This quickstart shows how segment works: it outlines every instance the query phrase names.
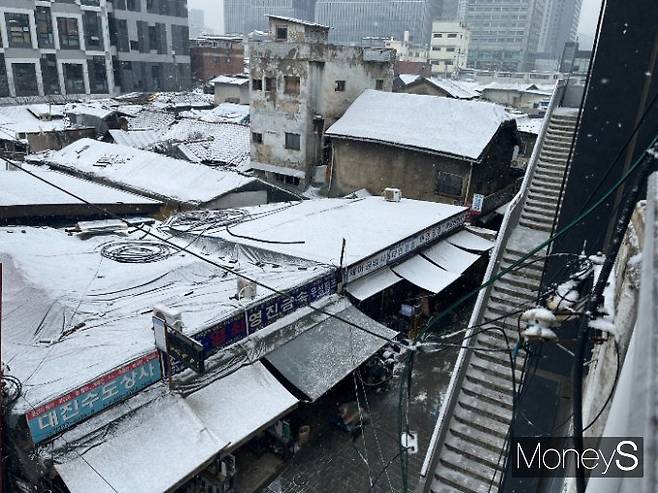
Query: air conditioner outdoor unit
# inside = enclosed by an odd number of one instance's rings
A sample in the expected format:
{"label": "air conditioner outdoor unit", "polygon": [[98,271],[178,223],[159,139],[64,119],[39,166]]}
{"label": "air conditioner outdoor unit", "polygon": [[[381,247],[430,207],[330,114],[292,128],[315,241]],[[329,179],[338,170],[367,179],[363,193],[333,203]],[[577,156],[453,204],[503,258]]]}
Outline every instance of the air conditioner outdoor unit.
{"label": "air conditioner outdoor unit", "polygon": [[248,299],[254,299],[257,294],[257,285],[252,281],[247,280],[241,277],[237,277],[237,296],[238,300],[245,298]]}
{"label": "air conditioner outdoor unit", "polygon": [[393,202],[400,202],[401,200],[401,193],[400,189],[394,188],[386,188],[384,191],[384,198],[386,201]]}
{"label": "air conditioner outdoor unit", "polygon": [[153,316],[165,321],[168,326],[178,331],[182,331],[183,326],[182,315],[180,311],[170,308],[164,305],[159,304],[153,307]]}

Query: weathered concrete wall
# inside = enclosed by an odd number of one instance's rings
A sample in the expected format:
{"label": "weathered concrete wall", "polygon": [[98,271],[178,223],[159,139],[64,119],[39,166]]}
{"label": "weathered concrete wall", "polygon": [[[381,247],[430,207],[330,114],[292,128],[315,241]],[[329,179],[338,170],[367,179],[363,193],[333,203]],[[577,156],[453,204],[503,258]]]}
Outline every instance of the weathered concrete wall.
{"label": "weathered concrete wall", "polygon": [[[376,88],[379,80],[384,91],[392,91],[393,67],[391,62],[377,63],[363,61],[364,50],[360,48],[322,44],[271,42],[252,42],[250,46],[250,60],[252,80],[250,95],[251,130],[262,135],[262,142],[252,142],[251,155],[253,161],[282,166],[310,174],[312,166],[322,164],[323,154],[324,131],[342,116],[352,102],[367,88]],[[285,76],[300,78],[299,94],[286,94]],[[285,133],[299,134],[300,138],[300,150],[285,149]],[[262,80],[262,90],[253,90],[253,80]],[[336,81],[345,81],[344,91],[336,91]],[[267,91],[267,78],[273,81],[272,90]]]}
{"label": "weathered concrete wall", "polygon": [[[469,163],[426,153],[418,152],[376,143],[338,139],[333,139],[334,165],[330,188],[330,197],[342,196],[359,189],[364,188],[374,194],[381,194],[386,187],[400,188],[403,197],[451,204],[456,200],[463,200],[470,177],[471,167]],[[437,174],[441,171],[461,176],[463,180],[462,196],[458,197],[439,195],[436,191]]]}
{"label": "weathered concrete wall", "polygon": [[47,150],[59,150],[68,145],[82,138],[96,138],[96,130],[93,128],[83,128],[79,129],[69,129],[62,131],[53,132],[35,133],[27,134],[28,145],[30,152],[39,152]]}
{"label": "weathered concrete wall", "polygon": [[249,104],[249,84],[245,84],[242,86],[231,84],[215,84],[214,101],[216,105],[229,101],[230,102],[234,102],[239,101],[239,104]]}

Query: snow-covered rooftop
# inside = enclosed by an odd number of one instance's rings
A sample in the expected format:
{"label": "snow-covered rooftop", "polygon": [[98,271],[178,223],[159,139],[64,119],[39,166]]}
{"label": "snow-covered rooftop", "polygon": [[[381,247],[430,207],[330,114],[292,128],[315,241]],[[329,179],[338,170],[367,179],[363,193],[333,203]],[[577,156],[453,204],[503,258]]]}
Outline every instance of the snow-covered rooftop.
{"label": "snow-covered rooftop", "polygon": [[213,123],[244,123],[249,117],[249,105],[244,105],[232,103],[222,103],[211,110],[199,110],[193,109],[189,111],[183,112],[179,115],[185,118],[190,118]]}
{"label": "snow-covered rooftop", "polygon": [[[0,229],[0,256],[4,269],[5,296],[2,314],[2,359],[23,383],[24,399],[18,400],[16,412],[20,413],[71,390],[136,358],[154,351],[151,311],[155,304],[165,304],[182,312],[185,333],[191,334],[219,322],[252,302],[237,302],[237,277],[184,253],[177,253],[161,243],[147,245],[140,241],[145,235],[140,231],[91,237],[73,236],[58,228],[4,227]],[[242,253],[239,249],[221,250],[218,245],[214,249],[204,248],[204,255],[215,262],[240,272],[278,290],[292,289],[329,273],[331,269],[299,260],[292,264],[279,257],[275,265]],[[128,247],[153,250],[164,249],[164,259],[147,263],[123,263],[115,261],[105,253],[108,248]],[[273,293],[259,286],[253,303],[257,303]],[[165,232],[159,232],[160,237],[169,237]],[[190,242],[178,240],[182,246]]]}
{"label": "snow-covered rooftop", "polygon": [[210,80],[210,83],[215,84],[236,85],[241,86],[249,83],[249,78],[245,77],[235,77],[220,75]]}
{"label": "snow-covered rooftop", "polygon": [[280,20],[282,21],[294,23],[310,27],[319,28],[329,30],[330,28],[329,26],[297,18],[283,16],[277,15],[269,14],[266,16],[270,19]]}
{"label": "snow-covered rooftop", "polygon": [[[0,170],[0,207],[8,207],[38,205],[49,205],[80,204],[80,201],[61,191],[20,170],[10,171]],[[157,204],[157,201],[135,194],[107,186],[41,167],[21,163],[21,167],[33,174],[95,204],[101,205],[108,204]]]}
{"label": "snow-covered rooftop", "polygon": [[42,120],[34,116],[28,105],[17,105],[15,106],[0,106],[0,131],[2,131],[4,138],[8,138],[19,139],[19,134],[24,133],[35,133],[56,131],[63,130],[67,127],[67,120],[60,118],[49,120]]}
{"label": "snow-covered rooftop", "polygon": [[502,124],[511,119],[503,107],[493,103],[473,101],[466,101],[442,97],[366,90],[354,102],[340,119],[327,130],[326,134],[330,136],[372,141],[462,157],[477,161]]}
{"label": "snow-covered rooftop", "polygon": [[162,200],[195,205],[201,205],[223,196],[257,180],[234,171],[213,169],[207,166],[164,156],[156,153],[119,145],[100,142],[90,139],[81,139],[58,151],[49,151],[42,154],[30,156],[29,159],[84,176],[105,181],[128,190]]}
{"label": "snow-covered rooftop", "polygon": [[521,132],[537,135],[540,133],[544,118],[531,118],[526,115],[512,115],[515,117],[518,131]]}
{"label": "snow-covered rooftop", "polygon": [[161,136],[159,132],[153,129],[130,130],[126,131],[117,129],[110,129],[109,131],[110,135],[116,144],[132,147],[139,149],[146,149],[158,142]]}
{"label": "snow-covered rooftop", "polygon": [[357,199],[335,199],[309,200],[296,203],[270,205],[246,208],[253,216],[262,212],[260,217],[229,227],[230,231],[222,230],[210,234],[214,237],[260,249],[268,250],[339,267],[343,237],[346,243],[343,265],[348,266],[366,258],[429,227],[464,211],[464,207],[407,199],[402,199],[399,203],[385,201],[382,197],[374,196]]}
{"label": "snow-covered rooftop", "polygon": [[128,128],[130,130],[138,130],[149,129],[156,130],[160,132],[164,131],[177,120],[174,114],[166,111],[147,109],[146,108],[133,114],[135,115],[127,118]]}
{"label": "snow-covered rooftop", "polygon": [[437,78],[433,77],[427,80],[431,83],[451,96],[457,99],[473,99],[479,97],[479,93],[467,85],[463,84],[459,81],[443,78]]}

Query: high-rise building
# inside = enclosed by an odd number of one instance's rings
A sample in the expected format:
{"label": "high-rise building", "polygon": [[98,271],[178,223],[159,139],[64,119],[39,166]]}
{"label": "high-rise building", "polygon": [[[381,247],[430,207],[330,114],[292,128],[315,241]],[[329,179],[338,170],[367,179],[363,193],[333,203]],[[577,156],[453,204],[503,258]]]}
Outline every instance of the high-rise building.
{"label": "high-rise building", "polygon": [[115,94],[119,92],[169,90],[190,87],[190,67],[186,0],[155,2],[144,0],[88,0],[81,4],[54,2],[46,6],[37,0],[0,6],[0,97],[94,94]]}
{"label": "high-rise building", "polygon": [[557,57],[561,54],[567,42],[572,42],[576,40],[578,23],[582,4],[582,0],[546,0],[545,10],[539,44],[539,51]]}
{"label": "high-rise building", "polygon": [[205,26],[205,12],[200,9],[189,9],[188,15],[189,23],[189,33],[190,39],[195,39],[204,34]]}
{"label": "high-rise building", "polygon": [[247,34],[255,30],[266,31],[268,24],[266,16],[269,14],[289,17],[313,21],[315,9],[315,0],[224,0],[224,13],[225,33],[230,34],[238,33]]}
{"label": "high-rise building", "polygon": [[458,9],[458,13],[471,32],[471,38],[467,65],[472,68],[502,71],[523,71],[533,68],[534,56],[539,50],[539,39],[542,26],[546,0],[489,0],[485,2],[478,0],[461,0]]}
{"label": "high-rise building", "polygon": [[428,44],[430,35],[432,19],[440,16],[442,0],[317,0],[315,11],[315,18],[316,22],[330,26],[330,41],[336,43],[360,43],[362,39],[373,37],[391,37],[402,40],[405,31],[409,31],[411,35],[411,41],[416,44]]}

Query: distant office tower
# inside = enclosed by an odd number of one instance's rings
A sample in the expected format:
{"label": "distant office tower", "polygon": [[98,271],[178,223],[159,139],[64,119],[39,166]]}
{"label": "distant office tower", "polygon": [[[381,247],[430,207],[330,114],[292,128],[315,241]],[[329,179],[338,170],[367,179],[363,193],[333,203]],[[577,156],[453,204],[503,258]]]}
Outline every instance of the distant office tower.
{"label": "distant office tower", "polygon": [[428,44],[431,30],[431,23],[434,18],[440,16],[442,0],[317,0],[315,12],[315,18],[316,22],[330,26],[330,40],[335,43],[360,43],[363,38],[387,36],[402,40],[405,31],[409,31],[411,35],[411,41],[416,44]]}
{"label": "distant office tower", "polygon": [[266,15],[270,14],[284,16],[306,20],[313,20],[314,16],[315,0],[224,0],[224,13],[225,31],[227,34],[240,33],[247,34],[255,30],[267,31],[267,22]]}
{"label": "distant office tower", "polygon": [[458,12],[458,8],[459,0],[443,0],[439,11],[439,15],[432,20],[442,20],[451,21],[459,19]]}
{"label": "distant office tower", "polygon": [[534,56],[539,50],[539,40],[545,7],[545,0],[489,0],[485,2],[478,0],[460,0],[459,10],[463,20],[471,32],[468,60],[468,66],[473,68],[502,71],[522,71],[531,69],[534,62]]}
{"label": "distant office tower", "polygon": [[189,9],[188,14],[189,29],[189,33],[190,39],[194,39],[198,37],[204,33],[205,25],[205,14],[203,10],[199,9]]}
{"label": "distant office tower", "polygon": [[546,0],[546,4],[539,45],[539,51],[557,57],[561,55],[566,43],[575,41],[582,3],[582,0]]}

